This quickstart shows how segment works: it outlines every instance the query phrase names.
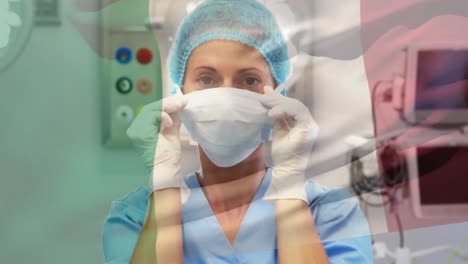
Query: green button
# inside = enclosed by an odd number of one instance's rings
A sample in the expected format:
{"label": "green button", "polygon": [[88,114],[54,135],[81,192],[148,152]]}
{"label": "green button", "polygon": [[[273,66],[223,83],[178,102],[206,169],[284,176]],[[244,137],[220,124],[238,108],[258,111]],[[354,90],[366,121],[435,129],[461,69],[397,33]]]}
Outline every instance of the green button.
{"label": "green button", "polygon": [[123,94],[127,94],[131,92],[133,88],[133,84],[131,80],[130,79],[126,77],[121,77],[123,78],[119,78],[116,83],[116,88],[119,93]]}

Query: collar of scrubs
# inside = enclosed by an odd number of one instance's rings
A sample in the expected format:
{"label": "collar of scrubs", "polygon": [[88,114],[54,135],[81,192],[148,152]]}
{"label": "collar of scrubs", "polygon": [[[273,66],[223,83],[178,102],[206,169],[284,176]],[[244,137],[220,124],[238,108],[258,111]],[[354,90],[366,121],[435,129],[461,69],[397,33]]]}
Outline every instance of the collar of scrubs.
{"label": "collar of scrubs", "polygon": [[264,194],[271,181],[271,169],[268,169],[243,219],[237,234],[233,246],[227,239],[198,181],[196,174],[186,177],[186,183],[191,191],[190,197],[183,206],[182,211],[184,246],[184,258],[195,260],[217,258],[233,258],[237,261],[260,257],[269,259],[274,252],[276,245],[276,229],[275,208],[271,203],[261,200]]}

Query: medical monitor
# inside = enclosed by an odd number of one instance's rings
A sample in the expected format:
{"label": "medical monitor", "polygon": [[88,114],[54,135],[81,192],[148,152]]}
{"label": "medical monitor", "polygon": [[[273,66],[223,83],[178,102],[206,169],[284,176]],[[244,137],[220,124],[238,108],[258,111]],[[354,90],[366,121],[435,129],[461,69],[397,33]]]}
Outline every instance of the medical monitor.
{"label": "medical monitor", "polygon": [[468,42],[462,43],[448,42],[446,43],[436,43],[415,45],[408,47],[407,67],[406,82],[404,92],[405,107],[404,116],[409,123],[425,123],[429,125],[464,124],[468,123]]}
{"label": "medical monitor", "polygon": [[407,160],[410,184],[410,194],[415,214],[418,217],[453,217],[468,216],[468,142],[465,140],[450,145],[442,144],[426,144],[410,149],[407,154]]}

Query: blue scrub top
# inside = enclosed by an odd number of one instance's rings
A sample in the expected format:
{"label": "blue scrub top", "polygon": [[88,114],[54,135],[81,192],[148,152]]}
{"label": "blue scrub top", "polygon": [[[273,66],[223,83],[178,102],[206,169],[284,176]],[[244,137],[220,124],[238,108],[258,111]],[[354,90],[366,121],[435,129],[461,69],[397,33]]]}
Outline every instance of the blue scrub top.
{"label": "blue scrub top", "polygon": [[[190,197],[182,207],[184,263],[197,264],[242,263],[268,264],[277,263],[275,207],[271,203],[261,200],[271,181],[271,170],[268,170],[255,196],[246,213],[236,237],[234,245],[230,244],[218,222],[201,188],[195,174],[184,178],[191,191]],[[311,179],[305,186],[308,198],[309,207],[324,247],[331,263],[373,263],[371,241],[368,224],[359,207],[359,202],[344,189],[327,189]],[[150,191],[142,187],[113,203],[103,228],[103,247],[106,264],[129,263],[146,217]]]}

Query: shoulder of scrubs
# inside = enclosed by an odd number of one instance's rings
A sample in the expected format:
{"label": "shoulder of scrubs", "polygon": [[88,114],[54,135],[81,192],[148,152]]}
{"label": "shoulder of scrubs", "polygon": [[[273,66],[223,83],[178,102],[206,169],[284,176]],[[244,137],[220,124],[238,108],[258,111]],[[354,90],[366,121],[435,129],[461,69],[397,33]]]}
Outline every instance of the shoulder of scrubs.
{"label": "shoulder of scrubs", "polygon": [[135,246],[136,246],[140,232],[144,223],[146,216],[148,204],[149,190],[143,187],[141,187],[136,190],[128,194],[124,197],[112,203],[109,214],[104,223],[102,237],[103,249],[105,261],[106,264],[118,264],[129,263]]}
{"label": "shoulder of scrubs", "polygon": [[345,189],[329,189],[321,185],[315,181],[311,180],[306,183],[306,190],[309,203],[309,207],[314,217],[316,227],[328,256],[331,263],[373,263],[373,256],[368,222],[360,209],[358,200],[352,196],[350,192]]}

